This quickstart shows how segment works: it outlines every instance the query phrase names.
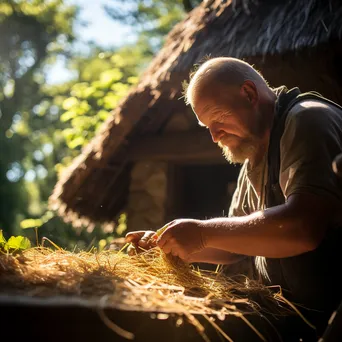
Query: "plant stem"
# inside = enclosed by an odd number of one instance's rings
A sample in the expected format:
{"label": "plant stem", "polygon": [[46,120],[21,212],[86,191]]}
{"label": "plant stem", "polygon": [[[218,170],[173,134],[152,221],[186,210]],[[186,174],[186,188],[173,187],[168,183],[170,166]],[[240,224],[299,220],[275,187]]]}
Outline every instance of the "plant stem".
{"label": "plant stem", "polygon": [[36,244],[38,248],[39,247],[38,232],[38,227],[35,227],[36,240]]}

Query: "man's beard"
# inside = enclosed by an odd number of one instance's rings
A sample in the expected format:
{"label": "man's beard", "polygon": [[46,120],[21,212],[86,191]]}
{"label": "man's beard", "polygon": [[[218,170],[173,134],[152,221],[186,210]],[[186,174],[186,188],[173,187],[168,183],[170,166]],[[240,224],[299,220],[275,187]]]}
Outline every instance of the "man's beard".
{"label": "man's beard", "polygon": [[244,163],[246,159],[250,159],[253,154],[254,154],[256,149],[255,146],[251,140],[245,140],[247,141],[242,141],[240,145],[236,148],[232,150],[228,147],[220,142],[218,142],[218,146],[222,149],[222,152],[225,158],[229,163],[236,164],[242,164]]}

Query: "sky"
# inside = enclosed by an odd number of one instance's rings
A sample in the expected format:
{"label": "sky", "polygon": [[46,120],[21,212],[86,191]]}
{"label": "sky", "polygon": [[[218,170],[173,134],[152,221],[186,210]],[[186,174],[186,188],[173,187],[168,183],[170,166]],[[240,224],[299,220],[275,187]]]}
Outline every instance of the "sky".
{"label": "sky", "polygon": [[[106,4],[113,4],[115,1],[107,0],[66,0],[66,4],[78,5],[81,9],[79,17],[80,21],[88,22],[86,28],[78,23],[75,27],[76,39],[84,44],[77,44],[77,48],[82,49],[86,46],[86,42],[91,40],[95,42],[100,46],[107,47],[115,46],[134,41],[135,36],[131,28],[114,21],[107,15],[103,7]],[[57,62],[55,66],[48,71],[47,83],[59,83],[67,80],[73,75],[65,68],[64,61],[61,57]]]}

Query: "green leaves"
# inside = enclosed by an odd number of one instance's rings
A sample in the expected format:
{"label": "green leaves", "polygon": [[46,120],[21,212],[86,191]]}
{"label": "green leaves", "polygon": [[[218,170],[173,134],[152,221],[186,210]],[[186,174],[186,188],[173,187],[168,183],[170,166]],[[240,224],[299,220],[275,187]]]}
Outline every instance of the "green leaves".
{"label": "green leaves", "polygon": [[[18,223],[23,217],[40,215],[46,207],[47,198],[56,180],[54,165],[63,158],[67,149],[64,141],[55,141],[54,131],[63,125],[59,118],[62,111],[58,105],[62,91],[70,93],[70,84],[55,85],[50,93],[50,71],[61,56],[66,63],[75,56],[71,43],[74,39],[74,26],[78,19],[77,15],[78,9],[64,0],[7,0],[0,2],[0,30],[1,34],[0,63],[0,90],[1,112],[0,137],[1,154],[0,169],[0,200],[1,204],[0,217],[0,224],[5,227],[8,233],[16,231]],[[53,148],[53,153],[44,153],[44,158],[36,158],[38,152],[42,153],[44,148],[49,143]],[[36,193],[29,192],[28,186],[35,185]],[[61,96],[63,101],[66,96]]]}
{"label": "green leaves", "polygon": [[26,219],[20,222],[20,224],[21,228],[24,229],[39,227],[43,225],[43,221],[40,219]]}
{"label": "green leaves", "polygon": [[31,247],[31,243],[30,242],[26,237],[20,236],[11,236],[7,242],[3,235],[2,230],[0,230],[0,252],[7,252],[12,253],[20,251],[25,250]]}
{"label": "green leaves", "polygon": [[20,227],[23,229],[34,228],[38,228],[40,227],[54,217],[54,215],[52,211],[47,211],[41,218],[37,219],[26,219],[20,222]]}
{"label": "green leaves", "polygon": [[69,110],[77,106],[78,104],[79,103],[77,98],[75,97],[71,97],[67,99],[63,102],[62,107],[64,108],[62,109]]}
{"label": "green leaves", "polygon": [[[1,108],[0,143],[7,152],[2,156],[0,164],[1,177],[0,202],[4,203],[4,209],[0,214],[0,221],[9,231],[15,231],[19,221],[22,229],[40,228],[48,230],[51,235],[58,236],[59,243],[70,245],[81,239],[87,239],[86,234],[81,237],[61,220],[54,220],[54,224],[44,224],[44,218],[40,217],[48,207],[48,199],[60,173],[79,154],[81,149],[93,138],[105,121],[112,116],[111,112],[128,93],[150,61],[161,44],[162,36],[184,15],[181,0],[174,2],[163,0],[140,1],[132,0],[117,0],[134,16],[131,10],[139,12],[139,22],[145,23],[149,32],[138,36],[137,41],[113,48],[98,47],[95,43],[89,45],[89,51],[80,53],[77,45],[71,44],[75,37],[74,26],[82,19],[77,15],[78,9],[65,0],[8,0],[0,2],[0,29],[6,30],[6,38],[0,50],[0,94]],[[70,72],[70,79],[61,83],[51,83],[51,69],[61,56],[66,66]],[[120,223],[117,234],[124,232],[125,225]],[[126,13],[121,12],[121,6],[115,6],[125,19]],[[6,178],[8,169],[11,181]],[[1,245],[7,244],[1,237]],[[157,29],[159,33],[157,37],[154,33]],[[144,5],[138,8],[138,2]],[[127,1],[133,6],[126,6]],[[193,0],[192,4],[201,1]]]}
{"label": "green leaves", "polygon": [[28,238],[21,236],[11,236],[8,241],[6,246],[5,247],[8,251],[15,250],[23,250],[27,249],[31,247],[30,240],[29,242]]}
{"label": "green leaves", "polygon": [[6,243],[6,241],[3,235],[2,230],[0,230],[0,247],[1,249],[2,245]]}
{"label": "green leaves", "polygon": [[122,213],[119,218],[118,220],[118,224],[116,229],[116,233],[120,236],[124,235],[123,234],[127,229],[127,217],[126,213]]}
{"label": "green leaves", "polygon": [[132,85],[136,84],[138,80],[137,74],[137,66],[142,59],[140,56],[143,52],[139,50],[135,52],[136,56],[132,59],[133,50],[129,51],[125,48],[114,53],[99,53],[91,58],[83,64],[84,61],[79,61],[80,65],[87,70],[87,77],[72,85],[69,97],[65,97],[61,104],[61,112],[60,121],[64,124],[63,134],[67,146],[72,150],[78,150],[85,146],[95,135],[99,128],[110,115],[111,111],[116,108],[120,100],[127,95]]}
{"label": "green leaves", "polygon": [[117,68],[115,68],[110,70],[102,72],[100,76],[100,81],[103,85],[108,86],[110,86],[112,83],[120,81],[123,77],[123,73]]}

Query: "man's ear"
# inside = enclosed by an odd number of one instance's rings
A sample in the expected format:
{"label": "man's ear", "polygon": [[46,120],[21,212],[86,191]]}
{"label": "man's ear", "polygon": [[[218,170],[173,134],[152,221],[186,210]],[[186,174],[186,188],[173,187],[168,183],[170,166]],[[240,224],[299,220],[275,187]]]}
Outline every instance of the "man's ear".
{"label": "man's ear", "polygon": [[246,80],[242,85],[240,89],[240,94],[251,103],[251,104],[254,108],[257,104],[259,99],[258,92],[256,86],[254,82],[250,80]]}

